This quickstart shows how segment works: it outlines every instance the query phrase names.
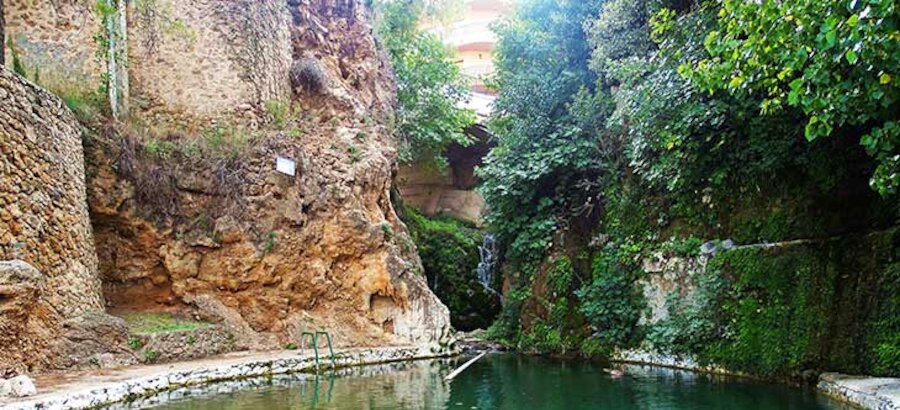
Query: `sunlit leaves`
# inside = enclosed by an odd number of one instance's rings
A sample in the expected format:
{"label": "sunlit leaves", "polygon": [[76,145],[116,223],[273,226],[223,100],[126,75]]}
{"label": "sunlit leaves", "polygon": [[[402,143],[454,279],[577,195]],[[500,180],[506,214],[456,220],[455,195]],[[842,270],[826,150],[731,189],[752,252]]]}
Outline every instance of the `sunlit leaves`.
{"label": "sunlit leaves", "polygon": [[[871,130],[882,129],[889,137],[881,136],[882,140],[898,137],[892,128],[883,125],[897,119],[898,86],[893,80],[900,69],[900,41],[897,3],[890,0],[801,0],[787,1],[767,0],[753,1],[723,0],[718,6],[717,28],[706,37],[705,46],[711,57],[682,68],[680,72],[712,91],[724,90],[739,97],[756,96],[762,98],[761,109],[766,113],[782,104],[798,107],[807,114],[806,138],[811,141],[831,135],[836,129],[844,127],[860,127]],[[895,146],[881,145],[871,153],[883,161],[877,175],[890,175],[895,163],[890,160],[898,152]],[[895,190],[890,177],[875,177],[872,185],[885,194]]]}
{"label": "sunlit leaves", "polygon": [[397,93],[399,104],[396,115],[396,132],[400,140],[400,160],[406,162],[416,161],[441,164],[444,159],[442,154],[447,145],[454,142],[463,145],[469,144],[471,140],[464,132],[464,128],[475,122],[474,112],[460,108],[460,104],[468,95],[453,55],[436,36],[418,29],[418,24],[424,12],[436,6],[436,2],[417,0],[406,0],[378,3],[378,10],[380,14],[379,35],[390,55],[397,82]]}
{"label": "sunlit leaves", "polygon": [[550,247],[554,232],[571,209],[583,204],[589,193],[575,186],[584,175],[598,172],[601,162],[598,133],[610,108],[609,100],[593,92],[596,76],[587,68],[591,50],[585,37],[584,22],[599,9],[599,1],[527,0],[520,2],[515,15],[500,22],[495,28],[499,38],[495,55],[498,74],[493,83],[500,91],[491,125],[499,144],[488,156],[478,172],[483,182],[481,189],[491,211],[487,217],[491,227],[505,247],[507,260],[513,268],[528,272]]}

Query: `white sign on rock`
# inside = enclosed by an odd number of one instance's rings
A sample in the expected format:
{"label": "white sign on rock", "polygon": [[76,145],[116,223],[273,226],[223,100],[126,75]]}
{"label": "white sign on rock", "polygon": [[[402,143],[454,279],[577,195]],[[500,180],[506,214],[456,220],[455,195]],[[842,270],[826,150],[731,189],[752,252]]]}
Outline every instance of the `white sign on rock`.
{"label": "white sign on rock", "polygon": [[276,170],[281,173],[286,175],[295,176],[296,172],[296,162],[292,160],[279,156],[276,159]]}

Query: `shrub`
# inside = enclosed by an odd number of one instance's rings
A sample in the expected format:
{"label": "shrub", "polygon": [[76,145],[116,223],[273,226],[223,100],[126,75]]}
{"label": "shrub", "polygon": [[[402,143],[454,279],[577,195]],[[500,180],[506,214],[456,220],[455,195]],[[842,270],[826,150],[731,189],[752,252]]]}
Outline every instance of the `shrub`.
{"label": "shrub", "polygon": [[381,227],[384,237],[385,241],[391,241],[394,235],[393,229],[390,224],[386,221],[381,222]]}
{"label": "shrub", "polygon": [[283,100],[270,100],[265,102],[264,108],[269,117],[272,126],[278,129],[283,129],[290,121],[294,120],[294,112],[291,101]]}
{"label": "shrub", "polygon": [[137,350],[143,347],[143,342],[140,338],[134,337],[130,337],[127,342],[128,346],[133,350]]}
{"label": "shrub", "polygon": [[639,276],[635,268],[623,265],[612,255],[605,253],[596,256],[593,262],[593,280],[577,291],[578,300],[581,302],[580,311],[590,324],[593,331],[592,337],[598,339],[600,343],[610,348],[628,346],[638,341],[641,335],[638,324],[644,305],[642,293],[636,283]]}
{"label": "shrub", "polygon": [[155,361],[159,356],[159,352],[156,351],[151,348],[146,348],[148,349],[145,349],[143,354],[145,363],[151,363]]}
{"label": "shrub", "polygon": [[270,231],[266,236],[262,247],[264,255],[265,254],[271,253],[275,248],[277,244],[277,233],[274,231]]}

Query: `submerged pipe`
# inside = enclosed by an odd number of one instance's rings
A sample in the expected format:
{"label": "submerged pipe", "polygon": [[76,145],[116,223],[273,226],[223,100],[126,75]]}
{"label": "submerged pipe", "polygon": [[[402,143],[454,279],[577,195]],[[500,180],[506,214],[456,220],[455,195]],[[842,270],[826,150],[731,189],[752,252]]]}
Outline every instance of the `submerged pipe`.
{"label": "submerged pipe", "polygon": [[451,380],[461,373],[478,360],[485,356],[487,352],[483,352],[479,354],[479,355],[465,363],[455,370],[444,379],[446,382]]}

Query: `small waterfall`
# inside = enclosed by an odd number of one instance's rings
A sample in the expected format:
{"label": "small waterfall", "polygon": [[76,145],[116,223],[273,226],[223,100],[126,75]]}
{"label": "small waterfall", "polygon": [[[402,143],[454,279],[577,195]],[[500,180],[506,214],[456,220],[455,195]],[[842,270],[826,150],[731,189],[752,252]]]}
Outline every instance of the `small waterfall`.
{"label": "small waterfall", "polygon": [[484,237],[483,244],[479,247],[480,261],[476,269],[477,278],[484,288],[496,294],[497,292],[491,287],[494,280],[494,274],[496,269],[497,259],[497,249],[495,239],[493,235],[488,233]]}

